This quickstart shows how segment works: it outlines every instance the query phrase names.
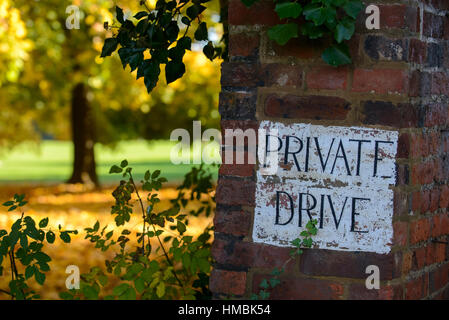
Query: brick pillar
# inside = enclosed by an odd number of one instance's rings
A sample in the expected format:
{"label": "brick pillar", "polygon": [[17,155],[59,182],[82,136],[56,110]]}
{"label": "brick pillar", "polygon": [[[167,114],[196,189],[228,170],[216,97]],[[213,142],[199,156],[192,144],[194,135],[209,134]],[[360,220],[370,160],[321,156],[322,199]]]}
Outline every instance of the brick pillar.
{"label": "brick pillar", "polygon": [[[391,251],[386,254],[318,249],[306,249],[304,254],[288,265],[286,272],[281,277],[281,284],[272,291],[271,299],[395,299],[449,298],[449,211],[449,114],[448,110],[449,92],[449,0],[416,0],[376,1],[381,11],[381,30],[366,30],[365,25],[366,15],[362,13],[354,38],[350,42],[354,65],[336,68],[326,65],[320,58],[322,48],[319,43],[296,39],[283,46],[278,46],[268,39],[266,29],[278,22],[272,1],[261,0],[249,10],[238,0],[230,0],[228,16],[229,24],[229,62],[223,63],[222,70],[220,105],[222,128],[257,128],[261,120],[302,123],[327,126],[365,127],[399,131],[396,164],[397,178],[394,186],[393,233]],[[212,273],[210,287],[216,298],[226,296],[248,298],[274,267],[281,267],[289,256],[289,248],[253,242],[252,235],[257,177],[257,165],[221,165],[216,198],[215,237],[212,252],[216,262]],[[379,265],[381,283],[380,290],[368,290],[365,286],[367,265]]]}

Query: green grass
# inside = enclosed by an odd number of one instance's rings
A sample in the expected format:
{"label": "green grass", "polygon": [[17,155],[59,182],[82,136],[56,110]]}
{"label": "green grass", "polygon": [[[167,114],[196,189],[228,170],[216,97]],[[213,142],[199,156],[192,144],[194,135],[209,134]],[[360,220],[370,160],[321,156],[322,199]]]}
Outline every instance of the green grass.
{"label": "green grass", "polygon": [[[72,143],[64,141],[43,141],[40,146],[33,145],[25,143],[19,146],[11,152],[5,153],[0,153],[0,183],[33,183],[40,184],[65,182],[71,175],[73,158]],[[107,184],[116,182],[120,177],[116,175],[108,175],[111,165],[120,163],[123,159],[127,159],[133,170],[135,176],[141,178],[146,170],[154,171],[158,169],[162,171],[162,176],[166,177],[170,183],[176,183],[182,181],[184,174],[188,172],[193,165],[182,164],[178,165],[172,164],[170,160],[170,152],[174,143],[169,141],[156,141],[149,143],[145,141],[127,141],[119,143],[117,147],[113,149],[99,145],[95,145],[97,172],[101,183]],[[216,180],[217,174],[217,166],[212,169]]]}

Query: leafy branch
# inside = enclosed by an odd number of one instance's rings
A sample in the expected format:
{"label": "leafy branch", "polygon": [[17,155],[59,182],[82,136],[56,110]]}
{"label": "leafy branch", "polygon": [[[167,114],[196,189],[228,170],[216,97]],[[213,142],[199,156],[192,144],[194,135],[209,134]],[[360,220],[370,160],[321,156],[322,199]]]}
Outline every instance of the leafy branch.
{"label": "leafy branch", "polygon": [[[356,0],[274,0],[276,13],[283,23],[272,27],[268,31],[268,37],[280,45],[284,45],[293,38],[298,38],[300,34],[310,39],[332,39],[332,45],[322,52],[322,59],[327,63],[333,66],[338,66],[352,63],[351,57],[347,43],[345,42],[351,39],[355,31],[356,19],[363,7],[363,2]],[[241,0],[248,7],[249,7],[260,0]]]}

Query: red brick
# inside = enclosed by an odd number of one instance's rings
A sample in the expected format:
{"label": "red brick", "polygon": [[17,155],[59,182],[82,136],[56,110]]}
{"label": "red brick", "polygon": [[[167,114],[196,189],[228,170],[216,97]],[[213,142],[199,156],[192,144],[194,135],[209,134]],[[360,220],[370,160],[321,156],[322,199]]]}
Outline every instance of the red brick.
{"label": "red brick", "polygon": [[323,44],[319,43],[307,39],[303,37],[298,38],[294,38],[289,41],[284,45],[279,45],[272,41],[272,47],[275,54],[280,57],[291,57],[308,60],[311,59],[320,59],[323,50],[327,47]]}
{"label": "red brick", "polygon": [[423,241],[428,239],[430,235],[430,223],[428,219],[427,218],[423,218],[423,219],[412,221],[410,225],[410,243],[413,244]]}
{"label": "red brick", "polygon": [[407,158],[409,157],[410,149],[410,136],[408,133],[404,133],[399,136],[398,144],[398,148],[397,157],[400,158]]}
{"label": "red brick", "polygon": [[426,190],[421,192],[420,200],[421,200],[420,212],[421,214],[425,214],[428,210],[429,212],[430,202],[430,198],[431,194],[429,190]]}
{"label": "red brick", "polygon": [[246,288],[246,280],[247,276],[246,272],[242,272],[221,270],[214,269],[211,273],[210,284],[210,290],[215,293],[220,293],[240,296],[244,295]]}
{"label": "red brick", "polygon": [[404,5],[379,5],[380,13],[380,25],[381,29],[386,28],[401,28],[405,27],[406,20],[405,18],[407,7]]}
{"label": "red brick", "polygon": [[289,64],[267,64],[261,67],[264,73],[263,76],[265,82],[265,86],[275,86],[279,87],[290,86],[301,87],[303,82],[303,71],[302,67],[298,66],[293,66]]}
{"label": "red brick", "polygon": [[[272,288],[270,299],[279,300],[279,299],[286,300],[334,300],[341,299],[344,291],[343,287],[340,283],[328,280],[292,277],[286,277],[281,279],[281,283],[273,289]],[[260,289],[259,285],[263,279],[267,279],[271,277],[270,275],[259,274],[254,276],[253,283],[253,292],[258,292]]]}
{"label": "red brick", "polygon": [[384,285],[377,289],[368,290],[364,284],[351,284],[349,287],[349,292],[348,299],[353,300],[399,300],[403,298],[403,288],[399,285]]}
{"label": "red brick", "polygon": [[430,191],[430,204],[429,211],[432,213],[438,210],[439,206],[439,190],[438,188],[434,188],[434,189]]}
{"label": "red brick", "polygon": [[381,271],[380,276],[381,280],[390,280],[400,276],[402,265],[401,267],[402,260],[401,253],[380,254],[365,252],[345,252],[329,250],[307,250],[301,255],[300,262],[300,272],[312,276],[329,276],[364,279],[366,278],[366,267],[370,265],[377,265]]}
{"label": "red brick", "polygon": [[409,61],[420,64],[422,64],[426,61],[427,55],[427,44],[424,42],[417,39],[411,39],[410,42],[409,47]]}
{"label": "red brick", "polygon": [[260,77],[260,70],[257,64],[252,63],[240,62],[223,62],[221,68],[222,66],[221,79],[221,85],[224,87],[251,87],[256,86],[262,84]]}
{"label": "red brick", "polygon": [[260,40],[258,35],[248,34],[233,34],[229,39],[229,56],[240,56],[245,57],[256,56],[259,50]]}
{"label": "red brick", "polygon": [[263,0],[254,4],[249,8],[244,5],[241,0],[232,0],[229,2],[228,13],[228,20],[229,24],[234,25],[275,25],[281,23],[274,9],[274,3],[270,1]]}
{"label": "red brick", "polygon": [[255,200],[255,183],[252,181],[237,179],[233,179],[220,177],[219,180],[216,192],[216,202],[220,204],[235,205],[243,205],[254,206]]}
{"label": "red brick", "polygon": [[350,109],[350,105],[348,101],[338,97],[316,96],[299,96],[293,95],[279,96],[275,94],[270,94],[265,100],[265,113],[267,116],[281,118],[286,118],[326,120],[330,119],[335,120],[344,120]]}
{"label": "red brick", "polygon": [[393,224],[394,236],[394,243],[395,245],[404,246],[407,244],[408,234],[408,223],[406,222],[398,221]]}
{"label": "red brick", "polygon": [[444,34],[444,18],[441,16],[436,15],[429,12],[424,12],[423,21],[423,35],[434,38],[443,38]]}
{"label": "red brick", "polygon": [[406,71],[397,69],[377,69],[373,70],[365,69],[356,69],[354,72],[353,86],[352,89],[355,92],[369,92],[373,91],[380,94],[397,92],[402,93],[406,92],[407,84],[407,76]]}
{"label": "red brick", "polygon": [[245,236],[249,235],[250,228],[252,219],[251,213],[244,210],[232,211],[227,210],[222,208],[217,208],[214,218],[214,222],[215,232],[230,234],[237,236]]}
{"label": "red brick", "polygon": [[402,270],[402,274],[407,276],[412,268],[413,254],[413,252],[408,251],[403,253]]}
{"label": "red brick", "polygon": [[431,81],[431,93],[437,95],[444,95],[449,96],[449,75],[445,72],[436,72],[432,74]]}
{"label": "red brick", "polygon": [[347,83],[348,72],[347,68],[341,67],[342,68],[324,67],[320,67],[316,68],[312,68],[307,74],[306,79],[307,87],[310,89],[326,89],[333,90],[342,89],[346,89]]}
{"label": "red brick", "polygon": [[431,292],[434,292],[439,290],[449,283],[449,264],[445,264],[437,269],[437,270],[431,272],[429,276],[429,287]]}
{"label": "red brick", "polygon": [[426,257],[426,263],[427,265],[431,265],[435,263],[440,263],[444,261],[445,260],[446,252],[446,244],[438,243],[432,243],[427,246]]}
{"label": "red brick", "polygon": [[408,300],[416,300],[421,299],[427,296],[428,290],[428,274],[425,275],[420,277],[416,279],[409,281],[406,285],[406,294],[405,298]]}
{"label": "red brick", "polygon": [[[255,267],[264,268],[272,268],[276,267],[281,268],[290,258],[290,248],[275,247],[262,244],[256,244],[251,242],[235,240],[236,239],[227,239],[215,238],[212,249],[212,255],[218,264],[223,265],[241,268]],[[294,270],[294,263],[293,261],[286,265],[285,264],[286,270]]]}
{"label": "red brick", "polygon": [[[220,166],[219,173],[221,175],[246,177],[248,177],[253,175],[255,166],[254,164],[223,164]],[[245,155],[245,159],[247,159],[247,155]]]}
{"label": "red brick", "polygon": [[412,267],[411,265],[413,271],[419,270],[425,267],[426,265],[426,247],[420,247],[422,248],[418,248],[413,251],[412,260]]}

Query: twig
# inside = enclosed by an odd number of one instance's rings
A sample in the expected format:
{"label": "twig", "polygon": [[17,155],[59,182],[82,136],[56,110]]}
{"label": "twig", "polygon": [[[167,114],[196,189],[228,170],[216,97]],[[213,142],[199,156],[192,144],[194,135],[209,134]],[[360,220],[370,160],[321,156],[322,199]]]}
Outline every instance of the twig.
{"label": "twig", "polygon": [[[150,222],[152,226],[154,232],[163,251],[165,257],[170,266],[174,267],[173,263],[169,257],[165,248],[158,234],[154,224],[151,218],[151,216],[149,216]],[[136,185],[135,184],[131,173],[129,173],[130,175],[130,180],[134,187],[137,196],[141,206],[142,214],[143,212],[144,225],[145,227],[145,212],[143,204]],[[173,273],[175,278],[184,291],[184,287],[182,283],[178,277],[174,269],[173,268]],[[143,243],[144,241],[144,234],[143,236]]]}

